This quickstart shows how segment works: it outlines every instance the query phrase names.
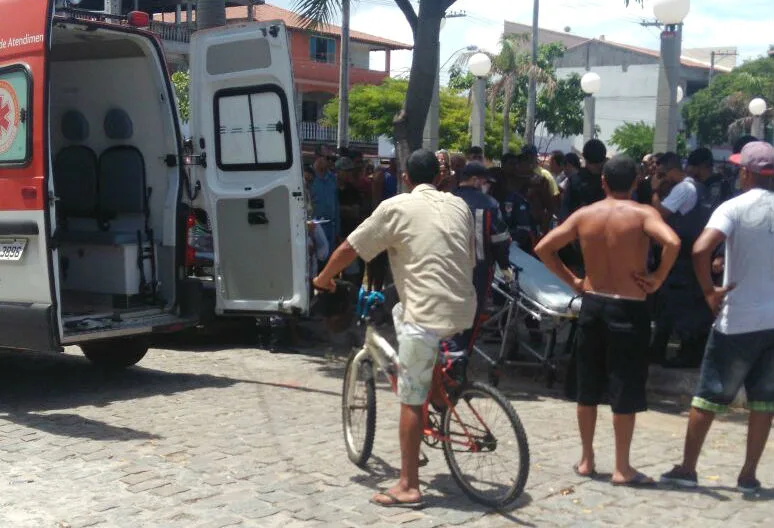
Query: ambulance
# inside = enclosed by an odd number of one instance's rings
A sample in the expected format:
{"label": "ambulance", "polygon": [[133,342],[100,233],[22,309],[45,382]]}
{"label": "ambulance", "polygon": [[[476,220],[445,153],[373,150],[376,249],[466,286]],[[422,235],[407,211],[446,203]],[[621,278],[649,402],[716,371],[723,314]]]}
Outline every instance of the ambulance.
{"label": "ambulance", "polygon": [[178,331],[198,323],[207,314],[234,316],[304,313],[308,310],[308,262],[303,181],[287,28],[280,22],[249,23],[197,32],[191,38],[191,140],[183,141],[173,90],[159,39],[145,29],[149,15],[135,11],[114,24],[75,12],[54,10],[54,0],[0,0],[0,347],[31,351],[62,351],[65,345],[78,345],[93,363],[107,367],[125,367],[136,363],[146,354],[151,334]]}

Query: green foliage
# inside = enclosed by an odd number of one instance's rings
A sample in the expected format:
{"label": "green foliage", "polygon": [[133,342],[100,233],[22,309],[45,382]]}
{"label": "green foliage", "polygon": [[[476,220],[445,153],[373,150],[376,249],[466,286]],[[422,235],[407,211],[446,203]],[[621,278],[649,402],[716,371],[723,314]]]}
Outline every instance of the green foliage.
{"label": "green foliage", "polygon": [[584,116],[582,104],[584,99],[584,94],[581,88],[579,75],[573,73],[571,77],[557,81],[555,89],[551,92],[545,90],[539,94],[536,107],[536,122],[541,123],[550,134],[565,137],[576,135],[583,132]]}
{"label": "green foliage", "polygon": [[[355,85],[350,92],[350,130],[353,137],[366,137],[384,135],[393,138],[393,119],[400,110],[407,90],[408,81],[388,78],[380,85]],[[470,146],[469,124],[471,112],[471,106],[467,98],[451,88],[442,87],[440,92],[439,125],[439,146],[452,151],[463,151]],[[499,149],[502,142],[502,115],[487,118],[485,136],[487,156],[499,158]],[[324,116],[321,122],[327,126],[335,126],[338,121],[338,98],[334,98],[325,105],[323,112]],[[520,141],[516,139],[511,142],[514,149],[520,148]]]}
{"label": "green foliage", "polygon": [[[503,116],[500,112],[493,115],[488,115],[485,124],[485,147],[484,145],[485,156],[489,159],[500,159],[502,155],[503,131]],[[511,135],[508,150],[512,152],[519,152],[523,145],[523,141],[521,137],[515,135]],[[467,136],[467,142],[464,147],[469,146],[471,137]],[[512,130],[514,126],[514,119],[510,118]]]}
{"label": "green foliage", "polygon": [[[349,92],[349,123],[352,136],[361,137],[377,136],[382,134],[392,137],[393,133],[393,120],[402,107],[408,87],[408,81],[396,79],[387,78],[381,85],[355,85]],[[324,106],[322,124],[328,126],[336,126],[338,119],[338,112],[339,100],[337,96]]]}
{"label": "green foliage", "polygon": [[449,76],[448,87],[453,90],[459,92],[463,92],[472,89],[476,77],[468,71],[464,71],[459,65],[453,65],[449,71]]}
{"label": "green foliage", "polygon": [[647,125],[643,120],[636,123],[625,123],[621,126],[617,127],[610,138],[610,143],[616,147],[618,151],[627,155],[637,161],[641,160],[644,155],[652,151],[655,130],[653,126]]}
{"label": "green foliage", "polygon": [[171,79],[175,93],[180,117],[182,121],[187,123],[190,118],[190,101],[189,97],[190,79],[190,74],[187,72],[176,72],[172,74]]}
{"label": "green foliage", "polygon": [[770,105],[774,100],[774,61],[769,58],[760,58],[746,63],[727,74],[717,75],[710,86],[695,93],[689,101],[685,103],[682,112],[687,132],[696,135],[700,145],[724,144],[729,138],[729,127],[737,120],[748,117],[749,113],[747,107],[750,100],[756,97],[763,97]]}
{"label": "green foliage", "polygon": [[[619,152],[628,155],[636,161],[641,160],[644,155],[652,152],[655,130],[654,126],[648,125],[642,121],[635,123],[626,123],[616,128],[610,138],[610,143],[615,146]],[[677,138],[677,154],[684,157],[688,154],[686,135],[681,132]]]}

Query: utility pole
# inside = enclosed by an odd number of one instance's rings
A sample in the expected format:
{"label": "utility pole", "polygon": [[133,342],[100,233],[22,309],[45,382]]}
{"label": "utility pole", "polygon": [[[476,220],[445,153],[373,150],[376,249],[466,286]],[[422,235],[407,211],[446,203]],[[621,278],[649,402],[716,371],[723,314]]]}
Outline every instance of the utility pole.
{"label": "utility pole", "polygon": [[720,52],[712,51],[710,55],[710,67],[708,81],[708,86],[711,84],[714,76],[715,69],[716,57],[737,56],[737,52]]}
{"label": "utility pole", "polygon": [[[436,151],[439,149],[440,105],[440,96],[439,92],[440,88],[440,72],[441,68],[440,61],[440,35],[439,37],[437,60],[438,63],[431,103],[426,120],[423,137],[423,147],[432,151]],[[449,12],[444,14],[441,20],[440,29],[443,30],[445,24],[445,20],[451,18],[460,18],[466,16],[465,12]]]}
{"label": "utility pole", "polygon": [[350,0],[341,0],[342,14],[341,42],[340,61],[339,96],[339,109],[337,133],[337,148],[340,149],[349,145],[348,123],[349,119],[349,81],[350,59]]}
{"label": "utility pole", "polygon": [[[534,71],[530,70],[529,77],[528,108],[527,106],[525,142],[529,145],[533,145],[535,140],[536,93],[537,87]],[[539,0],[534,0],[533,15],[532,40],[532,49],[531,64],[534,70],[537,62],[539,29],[538,25],[539,17]]]}

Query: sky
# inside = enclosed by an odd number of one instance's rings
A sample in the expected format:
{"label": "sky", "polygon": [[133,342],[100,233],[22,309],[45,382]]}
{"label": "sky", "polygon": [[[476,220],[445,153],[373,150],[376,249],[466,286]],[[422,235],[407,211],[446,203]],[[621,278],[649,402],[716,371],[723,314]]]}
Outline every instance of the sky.
{"label": "sky", "polygon": [[[739,48],[738,63],[763,55],[767,52],[769,44],[774,44],[774,0],[694,0],[683,28],[683,48],[693,48],[715,46]],[[630,7],[624,7],[624,0],[540,0],[539,23],[541,28],[562,31],[569,27],[571,33],[589,38],[603,36],[608,40],[655,50],[659,48],[659,29],[655,27],[643,27],[638,24],[644,19],[653,20],[652,0],[645,0],[645,6],[636,5],[632,0]],[[525,24],[532,24],[532,4],[531,0],[457,0],[449,12],[465,12],[465,18],[449,18],[441,34],[441,64],[448,62],[441,75],[442,85],[448,78],[448,68],[454,61],[454,51],[472,45],[496,52],[505,20]],[[352,29],[403,42],[412,43],[411,30],[402,13],[395,5],[393,0],[353,0],[351,22]],[[411,51],[392,52],[390,73],[394,76],[406,76],[411,64]],[[292,8],[295,0],[266,0],[281,7]]]}

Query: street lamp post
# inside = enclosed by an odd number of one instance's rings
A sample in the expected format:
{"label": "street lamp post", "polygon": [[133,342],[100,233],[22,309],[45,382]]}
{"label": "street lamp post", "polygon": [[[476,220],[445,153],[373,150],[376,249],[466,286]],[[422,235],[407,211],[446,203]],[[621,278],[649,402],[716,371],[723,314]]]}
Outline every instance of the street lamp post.
{"label": "street lamp post", "polygon": [[598,92],[601,87],[601,80],[598,74],[593,72],[587,72],[581,79],[581,88],[585,94],[584,103],[584,123],[583,132],[584,144],[595,136],[595,100],[594,95]]}
{"label": "street lamp post", "polygon": [[485,53],[477,53],[470,58],[468,63],[469,71],[477,78],[473,87],[473,105],[471,117],[472,146],[478,146],[484,148],[485,141],[486,79],[490,72],[492,64],[490,59]]}
{"label": "street lamp post", "polygon": [[653,7],[654,15],[665,27],[661,35],[661,46],[655,129],[653,151],[658,152],[676,151],[677,142],[678,122],[679,118],[677,108],[677,91],[681,68],[680,64],[681,46],[681,23],[690,10],[690,0],[656,0]]}
{"label": "street lamp post", "polygon": [[762,116],[767,108],[767,104],[765,100],[761,98],[756,98],[751,100],[748,106],[748,110],[753,115],[753,120],[751,130],[751,134],[760,140],[763,140],[763,123]]}

